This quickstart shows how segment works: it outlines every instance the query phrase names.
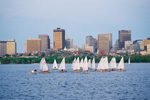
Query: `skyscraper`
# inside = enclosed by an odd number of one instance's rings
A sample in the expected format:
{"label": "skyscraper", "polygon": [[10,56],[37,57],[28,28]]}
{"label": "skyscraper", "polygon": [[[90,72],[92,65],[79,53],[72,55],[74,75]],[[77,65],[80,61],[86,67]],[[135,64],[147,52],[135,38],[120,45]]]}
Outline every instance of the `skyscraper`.
{"label": "skyscraper", "polygon": [[124,48],[125,42],[126,41],[131,41],[131,30],[120,30],[119,33],[119,47],[120,49]]}
{"label": "skyscraper", "polygon": [[112,46],[112,34],[111,33],[107,33],[105,34],[98,34],[98,50],[101,51],[106,52],[104,53],[109,53],[110,50]]}
{"label": "skyscraper", "polygon": [[0,56],[4,56],[7,52],[7,41],[0,41]]}
{"label": "skyscraper", "polygon": [[58,29],[54,29],[53,32],[54,48],[60,49],[64,49],[65,45],[65,30],[64,29],[56,28]]}
{"label": "skyscraper", "polygon": [[25,45],[26,45],[25,49],[27,50],[24,50],[28,53],[34,52],[41,51],[41,40],[38,38],[29,38],[28,40],[27,38]]}
{"label": "skyscraper", "polygon": [[91,36],[86,36],[86,44],[88,44],[88,46],[93,46],[93,51],[95,52],[97,48],[97,44],[96,41],[97,43],[96,39]]}
{"label": "skyscraper", "polygon": [[10,55],[15,54],[16,54],[16,44],[15,39],[9,39],[7,42],[7,54],[12,54]]}
{"label": "skyscraper", "polygon": [[48,35],[38,35],[38,38],[41,39],[41,51],[48,51],[46,50],[50,49],[50,40]]}
{"label": "skyscraper", "polygon": [[65,44],[67,49],[73,48],[73,39],[68,38],[68,39],[65,40]]}

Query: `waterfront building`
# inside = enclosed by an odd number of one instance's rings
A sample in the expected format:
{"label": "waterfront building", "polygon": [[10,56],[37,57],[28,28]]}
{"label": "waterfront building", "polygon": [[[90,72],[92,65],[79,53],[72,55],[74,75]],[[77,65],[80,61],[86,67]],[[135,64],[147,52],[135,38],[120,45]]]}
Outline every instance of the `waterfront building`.
{"label": "waterfront building", "polygon": [[138,43],[140,47],[140,50],[144,50],[144,41],[142,40],[136,40],[132,43],[136,44],[134,43]]}
{"label": "waterfront building", "polygon": [[7,54],[7,41],[0,41],[0,57],[5,56],[3,55]]}
{"label": "waterfront building", "polygon": [[125,41],[125,45],[124,48],[127,49],[127,46],[133,44],[133,41]]}
{"label": "waterfront building", "polygon": [[50,41],[50,49],[54,48],[53,47],[53,44],[51,39]]}
{"label": "waterfront building", "polygon": [[65,30],[64,29],[56,28],[58,29],[54,29],[53,32],[54,48],[60,49],[64,49],[65,45]]}
{"label": "waterfront building", "polygon": [[98,34],[98,50],[101,51],[105,52],[106,54],[109,53],[109,52],[112,47],[112,34],[110,33],[106,33],[104,34]]}
{"label": "waterfront building", "polygon": [[38,38],[30,38],[26,40],[26,48],[25,46],[26,49],[27,54],[28,53],[41,51],[41,40]]}
{"label": "waterfront building", "polygon": [[150,44],[147,44],[147,54],[150,54]]}
{"label": "waterfront building", "polygon": [[92,51],[96,52],[97,48],[97,44],[96,41],[97,43],[96,39],[91,36],[86,36],[86,44],[88,44],[88,46],[93,46],[93,50]]}
{"label": "waterfront building", "polygon": [[147,44],[150,44],[150,39],[148,37],[147,40],[144,40],[144,50],[148,51],[147,50]]}
{"label": "waterfront building", "polygon": [[117,39],[115,43],[112,48],[111,47],[110,53],[112,53],[116,54],[118,49],[119,49],[119,40]]}
{"label": "waterfront building", "polygon": [[67,49],[73,48],[73,39],[68,38],[68,39],[65,40],[65,44]]}
{"label": "waterfront building", "polygon": [[38,38],[41,39],[41,51],[46,51],[50,49],[50,40],[48,35],[38,35]]}
{"label": "waterfront building", "polygon": [[7,54],[11,54],[10,55],[16,54],[16,46],[17,48],[16,44],[15,39],[9,39],[7,42]]}
{"label": "waterfront building", "polygon": [[131,30],[120,30],[119,33],[119,47],[120,49],[124,48],[125,44],[125,41],[131,41]]}

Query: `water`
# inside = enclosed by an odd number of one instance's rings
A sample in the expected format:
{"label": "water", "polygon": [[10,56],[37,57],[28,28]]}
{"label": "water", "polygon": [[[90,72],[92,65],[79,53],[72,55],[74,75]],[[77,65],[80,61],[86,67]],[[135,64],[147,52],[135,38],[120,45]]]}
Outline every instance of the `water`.
{"label": "water", "polygon": [[[126,64],[125,63],[126,72],[115,72],[117,71],[109,72],[92,72],[91,70],[90,74],[77,73],[73,73],[70,64],[66,64],[66,65],[68,72],[66,73],[59,73],[58,70],[52,71],[52,73],[48,74],[36,73],[38,74],[29,74],[27,73],[33,69],[38,69],[40,65],[36,64],[20,64],[0,65],[0,100],[113,100],[146,100],[150,99],[150,63],[141,63],[139,64],[135,63],[130,65]],[[51,63],[49,66],[52,67]]]}

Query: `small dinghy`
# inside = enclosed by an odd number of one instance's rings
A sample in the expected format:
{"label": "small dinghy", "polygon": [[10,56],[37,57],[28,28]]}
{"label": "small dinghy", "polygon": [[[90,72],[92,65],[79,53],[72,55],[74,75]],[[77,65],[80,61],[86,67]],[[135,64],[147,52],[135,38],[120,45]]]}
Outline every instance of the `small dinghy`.
{"label": "small dinghy", "polygon": [[45,58],[42,58],[41,62],[40,63],[40,72],[43,73],[50,73],[52,71],[49,71],[49,69],[45,60]]}
{"label": "small dinghy", "polygon": [[126,71],[124,68],[124,62],[123,57],[122,57],[119,63],[117,70],[118,72],[122,72]]}
{"label": "small dinghy", "polygon": [[66,72],[68,71],[65,69],[65,58],[62,59],[64,60],[62,60],[60,65],[59,68],[59,72],[63,72],[61,73]]}
{"label": "small dinghy", "polygon": [[55,58],[53,65],[52,70],[57,70],[58,68],[57,63]]}

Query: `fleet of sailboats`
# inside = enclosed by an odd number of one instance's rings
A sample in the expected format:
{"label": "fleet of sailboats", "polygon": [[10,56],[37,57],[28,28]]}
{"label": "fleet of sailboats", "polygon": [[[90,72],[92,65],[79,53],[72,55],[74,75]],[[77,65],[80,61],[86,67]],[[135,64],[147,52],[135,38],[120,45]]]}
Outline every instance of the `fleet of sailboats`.
{"label": "fleet of sailboats", "polygon": [[[100,62],[99,61],[98,65],[96,69],[95,63],[95,59],[94,57],[91,64],[91,60],[90,59],[88,60],[86,56],[85,59],[81,59],[81,62],[78,56],[77,60],[75,57],[72,63],[71,69],[72,67],[74,73],[75,72],[82,72],[83,69],[83,73],[89,74],[87,73],[91,72],[88,70],[90,69],[94,70],[92,71],[103,72],[116,71],[121,72],[126,71],[124,67],[124,61],[123,56],[121,59],[118,65],[117,67],[117,65],[115,57],[112,58],[109,64],[108,61],[108,57],[101,57]],[[54,60],[54,64],[53,62],[52,70],[56,70],[59,69],[59,70],[59,72],[67,72],[65,65],[65,58],[63,58],[60,64],[59,68],[58,67],[56,60],[55,58]],[[42,58],[40,62],[40,66],[39,68],[41,73],[49,73],[52,71],[50,71],[48,66],[47,65],[45,58]],[[128,64],[130,64],[130,57],[128,60]],[[29,74],[33,74],[31,73],[35,74],[35,72],[29,72]]]}

